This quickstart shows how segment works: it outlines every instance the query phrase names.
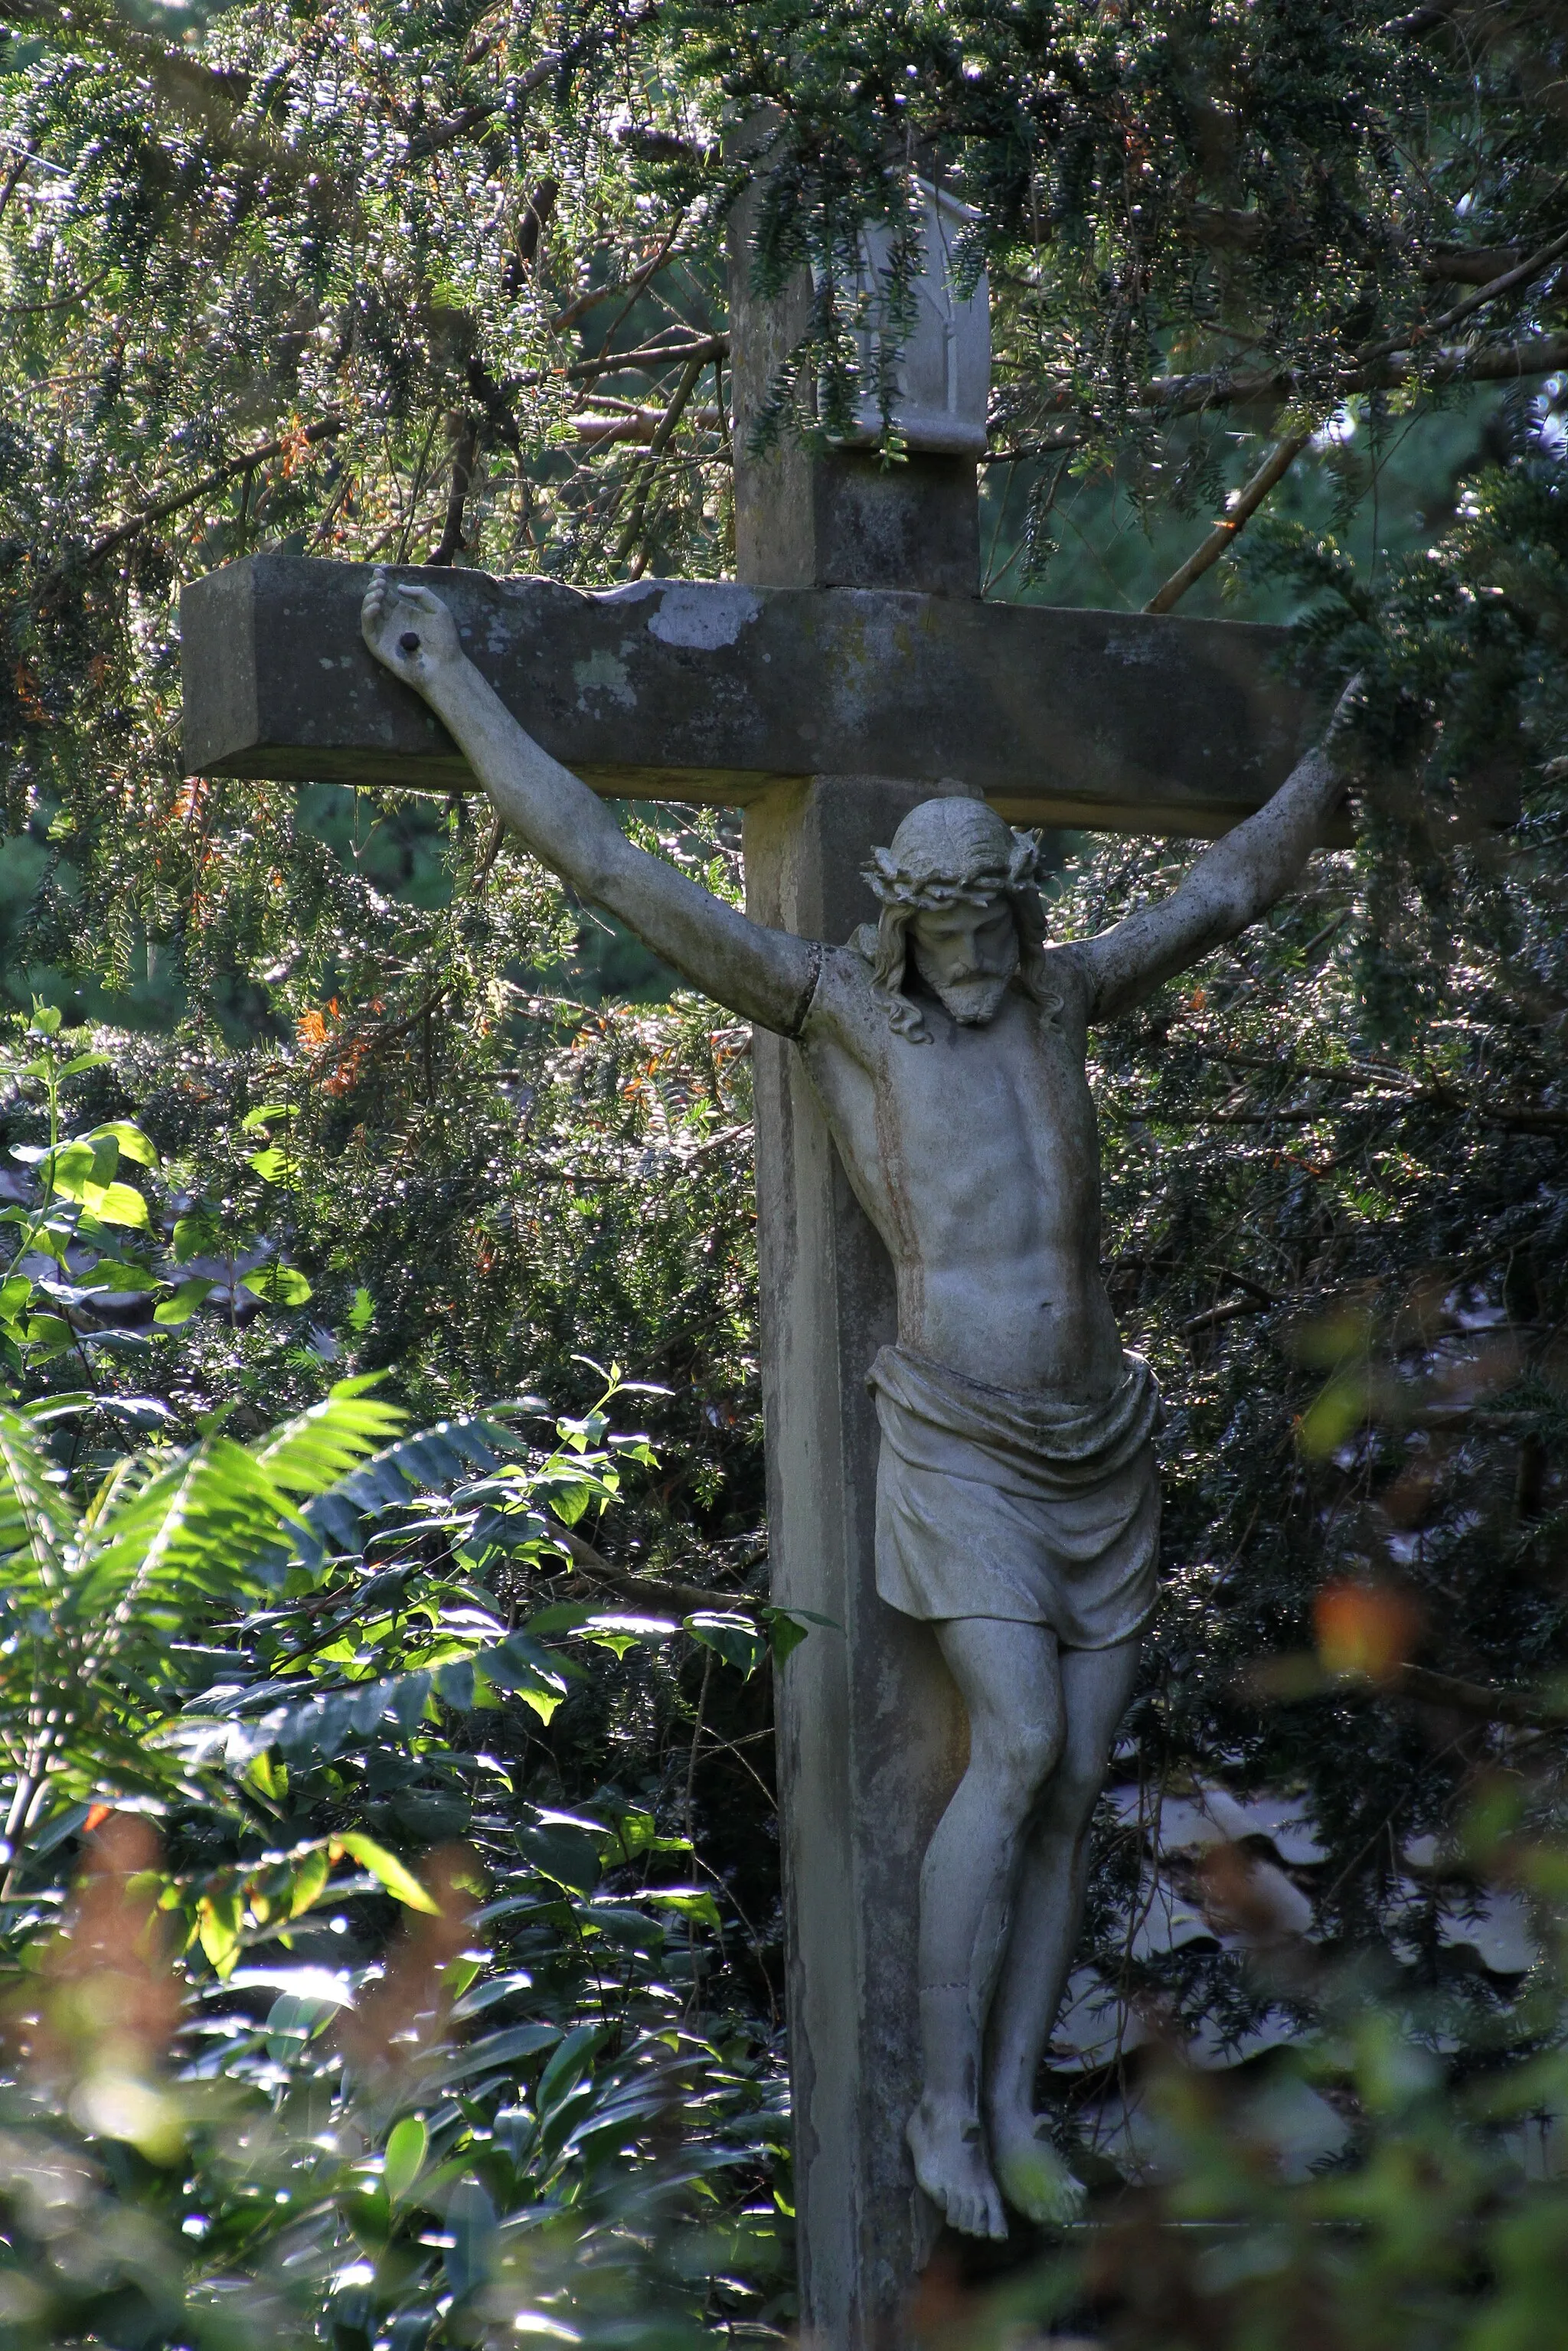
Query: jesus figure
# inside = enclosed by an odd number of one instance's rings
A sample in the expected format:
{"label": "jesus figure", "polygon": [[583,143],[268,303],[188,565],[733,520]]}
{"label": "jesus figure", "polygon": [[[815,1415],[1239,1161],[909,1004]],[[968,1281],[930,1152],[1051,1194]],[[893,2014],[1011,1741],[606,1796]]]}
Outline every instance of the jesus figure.
{"label": "jesus figure", "polygon": [[882,914],[842,946],[763,927],[628,840],[591,790],[531,740],[464,653],[449,610],[427,589],[400,585],[381,571],[363,602],[363,633],[375,657],[423,697],[466,756],[502,820],[586,901],[614,914],[692,984],[740,1017],[790,1040],[809,1071],[855,1193],[889,1252],[896,1275],[898,1339],[868,1368],[882,1427],[876,1525],[877,1590],[892,1606],[929,1623],[968,1712],[970,1761],[929,1844],[922,1872],[919,1962],[922,2093],[906,2127],[917,2180],[954,2229],[988,2238],[1006,2235],[1005,2204],[1040,2222],[1070,2218],[1082,2199],[1035,2107],[1036,2083],[1080,1931],[1087,1831],[1154,1604],[1159,1499],[1152,1441],[1158,1400],[1147,1365],[1124,1350],[1100,1270],[1100,1181],[1095,1115],[1084,1070],[1088,1026],[1115,1017],[1263,914],[1295,882],[1344,788],[1327,747],[1310,751],[1270,801],[1200,856],[1176,892],[1085,942],[1051,943],[1035,880],[1035,847],[980,800],[939,798],[915,808],[866,872]]}

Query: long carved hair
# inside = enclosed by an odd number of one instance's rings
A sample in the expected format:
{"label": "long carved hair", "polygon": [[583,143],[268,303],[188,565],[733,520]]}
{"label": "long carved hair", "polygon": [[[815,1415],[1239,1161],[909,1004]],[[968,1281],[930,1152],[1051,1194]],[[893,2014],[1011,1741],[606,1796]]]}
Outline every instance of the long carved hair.
{"label": "long carved hair", "polygon": [[1051,984],[1044,913],[1035,878],[1039,850],[1038,836],[1014,831],[984,802],[955,797],[921,803],[901,822],[890,847],[875,849],[864,876],[882,905],[878,924],[862,927],[853,943],[872,964],[873,983],[895,1030],[917,1041],[928,1036],[918,1005],[904,992],[910,925],[921,911],[934,911],[962,902],[982,904],[1004,897],[1011,908],[1019,941],[1019,984],[1053,1019],[1064,999]]}

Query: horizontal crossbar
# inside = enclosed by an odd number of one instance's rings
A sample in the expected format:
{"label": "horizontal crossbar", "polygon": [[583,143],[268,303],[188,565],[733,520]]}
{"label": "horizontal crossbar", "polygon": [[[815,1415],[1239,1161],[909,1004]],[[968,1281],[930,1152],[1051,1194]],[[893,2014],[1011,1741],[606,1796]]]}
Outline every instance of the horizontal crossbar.
{"label": "horizontal crossbar", "polygon": [[[850,589],[758,589],[729,582],[647,580],[598,594],[542,579],[407,569],[450,601],[470,656],[542,746],[605,795],[741,805],[782,778],[842,774],[978,788],[1014,822],[1176,835],[1217,835],[1260,803],[1288,771],[1312,731],[1311,705],[1279,673],[1284,631],[1258,625]],[[376,664],[360,639],[359,607],[371,576],[365,567],[260,554],[196,580],[182,598],[187,771],[448,792],[474,788],[466,763],[423,703]]]}

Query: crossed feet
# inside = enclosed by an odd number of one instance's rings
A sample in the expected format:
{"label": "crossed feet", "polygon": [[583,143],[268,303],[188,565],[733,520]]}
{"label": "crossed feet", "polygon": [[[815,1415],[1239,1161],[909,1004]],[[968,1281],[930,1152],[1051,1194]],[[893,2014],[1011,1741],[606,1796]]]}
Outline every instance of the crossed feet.
{"label": "crossed feet", "polygon": [[999,2240],[1008,2235],[1003,2199],[1036,2224],[1061,2226],[1083,2216],[1085,2193],[1051,2147],[1042,2120],[1027,2111],[998,2113],[992,2117],[990,2157],[978,2116],[960,2100],[937,2098],[927,2091],[910,2117],[906,2131],[918,2182],[956,2231]]}

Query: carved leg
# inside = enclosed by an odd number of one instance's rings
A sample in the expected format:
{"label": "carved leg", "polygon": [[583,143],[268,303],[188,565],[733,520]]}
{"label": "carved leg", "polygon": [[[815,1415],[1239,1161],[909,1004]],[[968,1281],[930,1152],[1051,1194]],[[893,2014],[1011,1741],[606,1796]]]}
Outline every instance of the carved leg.
{"label": "carved leg", "polygon": [[936,1628],[940,1646],[966,1704],[970,1724],[970,1763],[927,1847],[921,1879],[920,1986],[924,2092],[907,2129],[918,2179],[953,2227],[967,2233],[1001,2238],[1007,2226],[985,2144],[979,2092],[985,2027],[1004,1953],[1026,1829],[1061,1749],[1064,1722],[1054,1635],[1042,1626],[977,1618],[942,1622]]}
{"label": "carved leg", "polygon": [[1028,2217],[1045,2224],[1074,2218],[1082,2208],[1082,2191],[1057,2157],[1035,2107],[1036,2082],[1079,1938],[1084,1892],[1087,1834],[1114,1737],[1135,1685],[1141,1645],[1136,1638],[1106,1650],[1062,1652],[1060,1671],[1066,1727],[1061,1759],[1047,1786],[1029,1838],[1017,1887],[1009,1941],[992,2012],[987,2082],[987,2116],[996,2172],[1009,2203]]}

